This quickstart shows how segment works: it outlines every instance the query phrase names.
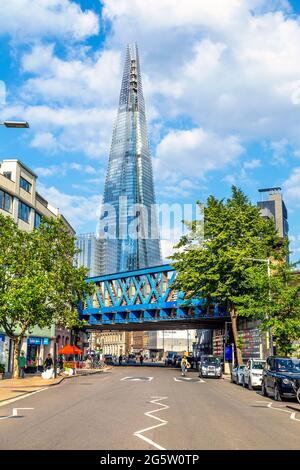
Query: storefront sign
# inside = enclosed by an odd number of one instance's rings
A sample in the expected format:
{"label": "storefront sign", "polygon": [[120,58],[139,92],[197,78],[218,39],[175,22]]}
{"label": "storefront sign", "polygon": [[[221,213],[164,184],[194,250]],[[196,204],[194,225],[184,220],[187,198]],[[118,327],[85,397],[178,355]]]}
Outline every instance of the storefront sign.
{"label": "storefront sign", "polygon": [[30,345],[48,345],[49,343],[49,338],[31,337],[29,337],[27,342],[29,346]]}

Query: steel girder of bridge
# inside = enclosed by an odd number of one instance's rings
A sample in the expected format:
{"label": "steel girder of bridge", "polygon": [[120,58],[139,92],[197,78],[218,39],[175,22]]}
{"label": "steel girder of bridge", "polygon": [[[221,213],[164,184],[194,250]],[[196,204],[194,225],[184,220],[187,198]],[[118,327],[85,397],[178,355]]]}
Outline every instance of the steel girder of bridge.
{"label": "steel girder of bridge", "polygon": [[176,275],[175,269],[169,265],[162,265],[149,268],[97,277],[89,278],[85,281],[94,284],[94,291],[92,295],[86,298],[79,308],[80,319],[87,321],[88,327],[103,329],[126,329],[131,330],[168,329],[191,328],[203,327],[212,328],[224,321],[227,316],[226,312],[216,308],[208,313],[203,307],[203,303],[198,298],[188,302],[184,298],[184,293],[175,291],[173,285]]}

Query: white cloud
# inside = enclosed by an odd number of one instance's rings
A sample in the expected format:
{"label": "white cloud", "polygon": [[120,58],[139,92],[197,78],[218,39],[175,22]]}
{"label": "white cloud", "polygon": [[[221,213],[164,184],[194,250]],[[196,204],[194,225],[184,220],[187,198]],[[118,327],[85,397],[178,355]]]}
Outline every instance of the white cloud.
{"label": "white cloud", "polygon": [[149,3],[142,0],[105,0],[104,15],[114,22],[125,20],[130,21],[138,20],[145,29],[176,28],[176,27],[197,26],[221,27],[229,24],[234,21],[241,11],[245,10],[243,4],[246,3],[241,0],[211,0],[207,1],[189,0],[188,6],[185,0],[152,0]]}
{"label": "white cloud", "polygon": [[98,195],[93,195],[89,197],[78,195],[72,195],[62,192],[53,186],[48,187],[39,183],[38,189],[42,196],[53,206],[59,208],[60,213],[64,215],[70,223],[76,230],[79,230],[87,223],[95,221],[95,231],[96,229],[96,222],[100,215],[100,203],[101,197]]}
{"label": "white cloud", "polygon": [[27,80],[22,89],[22,95],[24,99],[44,100],[65,106],[67,103],[76,104],[82,103],[86,106],[99,104],[102,107],[113,102],[116,107],[121,77],[121,51],[105,50],[92,56],[86,55],[79,58],[63,59],[59,58],[55,55],[54,44],[35,45],[31,51],[23,56],[22,61],[22,67],[24,72],[29,73],[34,76]]}
{"label": "white cloud", "polygon": [[135,40],[139,43],[145,80],[146,102],[151,102],[163,121],[188,116],[195,126],[211,129],[220,135],[226,133],[240,136],[245,141],[262,138],[277,141],[285,137],[293,143],[300,142],[300,107],[293,104],[292,97],[295,84],[300,82],[300,24],[297,16],[289,14],[290,8],[288,2],[261,0],[189,0],[187,9],[186,0],[154,0],[147,2],[140,0],[105,0],[105,15],[112,23],[113,34],[107,40],[108,45],[115,48],[123,47],[124,43]]}
{"label": "white cloud", "polygon": [[300,250],[300,234],[296,235],[291,235],[289,236],[290,246],[290,251],[291,251],[293,255],[297,255],[296,258],[297,262],[299,260]]}
{"label": "white cloud", "polygon": [[81,172],[79,173],[90,175],[97,175],[97,170],[90,165],[85,165],[79,164],[75,162],[68,163],[64,162],[59,165],[52,165],[48,167],[38,167],[34,170],[37,175],[43,177],[51,177],[55,175],[64,176],[71,170]]}
{"label": "white cloud", "polygon": [[196,128],[191,130],[170,130],[168,134],[164,137],[157,147],[157,157],[155,164],[157,177],[176,181],[186,177],[197,179],[203,178],[204,174],[212,170],[220,169],[236,161],[238,157],[242,154],[244,150],[237,137],[232,136],[221,138],[214,133],[206,131],[200,128]]}
{"label": "white cloud", "polygon": [[46,36],[59,37],[66,37],[68,40],[73,39],[80,40],[92,35],[98,34],[99,30],[99,20],[96,14],[89,10],[83,12],[78,4],[69,0],[1,0],[0,29],[0,34],[7,34],[13,37],[16,41],[24,42],[29,39],[35,39]]}
{"label": "white cloud", "polygon": [[289,141],[285,138],[282,139],[278,141],[274,141],[270,143],[270,147],[273,152],[272,159],[271,163],[275,165],[282,165],[286,163],[286,160],[289,148]]}
{"label": "white cloud", "polygon": [[[122,72],[121,59],[126,42],[137,40],[140,48],[143,79],[146,98],[146,110],[152,134],[150,138],[157,146],[154,159],[156,178],[163,178],[169,182],[170,194],[186,197],[196,189],[178,184],[178,180],[195,181],[209,172],[225,168],[236,163],[249,142],[265,139],[267,148],[272,149],[277,160],[288,146],[300,147],[300,107],[292,103],[292,95],[295,85],[300,79],[300,18],[288,14],[288,4],[279,0],[190,0],[188,9],[185,0],[104,0],[104,20],[111,22],[111,29],[101,52],[94,52],[82,43],[70,48],[65,56],[58,54],[50,27],[46,28],[47,44],[37,43],[22,57],[22,70],[27,76],[20,93],[20,106],[6,106],[6,117],[22,116],[30,121],[33,138],[31,145],[51,153],[79,152],[83,155],[94,158],[108,156],[113,122],[115,117]],[[49,24],[54,13],[64,15],[67,10],[81,18],[88,13],[80,10],[77,4],[68,0],[61,1],[61,10],[57,9],[58,0],[45,0],[43,8],[53,7],[49,15]],[[93,12],[90,16],[89,28],[80,30],[80,22],[70,21],[66,30],[58,22],[57,35],[69,34],[80,39],[94,33]],[[246,182],[246,170],[257,168],[260,160],[254,159],[242,167],[241,174]],[[178,120],[186,121],[192,130],[179,130]],[[20,25],[15,30],[21,30],[22,21],[17,14],[14,21]],[[280,151],[280,145],[286,141],[288,145]]]}
{"label": "white cloud", "polygon": [[59,147],[57,142],[56,139],[52,133],[48,132],[37,132],[31,142],[31,147],[36,148],[42,148],[46,149],[50,152],[55,152],[57,151]]}
{"label": "white cloud", "polygon": [[33,136],[31,144],[33,147],[48,151],[49,153],[64,152],[68,153],[80,151],[85,155],[91,158],[107,157],[108,154],[113,122],[116,114],[116,110],[112,108],[103,108],[78,106],[52,107],[45,105],[34,105],[10,106],[1,109],[1,114],[7,119],[12,119],[21,116],[30,123],[31,132]]}
{"label": "white cloud", "polygon": [[260,167],[261,165],[261,160],[259,159],[253,159],[243,163],[245,164],[243,165],[245,169],[255,169]]}
{"label": "white cloud", "polygon": [[292,206],[300,207],[300,167],[295,167],[292,172],[286,181],[284,182],[283,187],[284,192],[286,201]]}

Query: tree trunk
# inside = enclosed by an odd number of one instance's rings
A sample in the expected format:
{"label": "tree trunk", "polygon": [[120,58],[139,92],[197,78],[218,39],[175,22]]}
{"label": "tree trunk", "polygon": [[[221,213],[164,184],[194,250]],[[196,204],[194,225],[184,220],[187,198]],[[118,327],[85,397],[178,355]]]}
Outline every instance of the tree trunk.
{"label": "tree trunk", "polygon": [[20,347],[21,340],[21,336],[18,336],[13,339],[13,378],[18,378],[19,374],[18,360]]}
{"label": "tree trunk", "polygon": [[232,329],[234,340],[235,349],[236,355],[236,361],[238,365],[242,365],[243,363],[242,357],[241,350],[239,347],[239,342],[237,326],[237,317],[236,310],[234,306],[232,306],[230,310],[231,321],[232,325]]}

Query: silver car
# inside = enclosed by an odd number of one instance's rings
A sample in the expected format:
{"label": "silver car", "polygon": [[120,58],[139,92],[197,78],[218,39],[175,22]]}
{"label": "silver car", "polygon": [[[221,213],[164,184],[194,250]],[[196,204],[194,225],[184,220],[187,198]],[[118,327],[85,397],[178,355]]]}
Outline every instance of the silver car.
{"label": "silver car", "polygon": [[231,374],[231,381],[239,385],[242,385],[243,381],[243,376],[244,370],[246,366],[245,365],[241,365],[233,368]]}

